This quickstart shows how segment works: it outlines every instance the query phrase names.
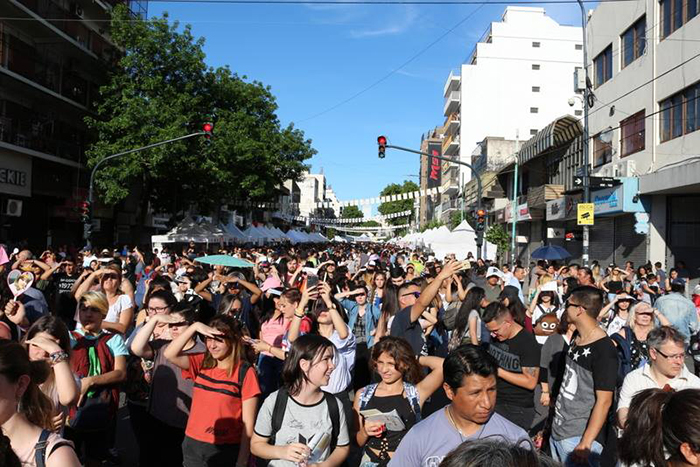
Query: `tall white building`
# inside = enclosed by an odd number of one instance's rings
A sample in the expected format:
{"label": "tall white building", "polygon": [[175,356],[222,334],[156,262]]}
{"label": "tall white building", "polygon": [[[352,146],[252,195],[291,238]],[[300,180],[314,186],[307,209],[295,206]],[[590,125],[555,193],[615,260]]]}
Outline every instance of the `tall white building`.
{"label": "tall white building", "polygon": [[590,111],[589,133],[592,137],[590,156],[594,175],[623,178],[625,191],[621,188],[611,194],[609,199],[595,197],[597,217],[598,207],[615,202],[624,216],[631,197],[640,197],[645,209],[634,220],[638,231],[645,234],[648,228],[647,258],[653,262],[660,261],[670,268],[678,261],[684,261],[691,276],[696,276],[700,265],[700,158],[700,44],[700,23],[696,2],[679,2],[672,0],[640,0],[635,2],[600,3],[590,16],[588,29],[589,67],[596,103]]}
{"label": "tall white building", "polygon": [[308,217],[330,217],[333,215],[340,218],[340,204],[337,196],[327,181],[324,173],[314,174],[305,172],[299,181],[288,180],[284,183],[284,187],[290,192],[290,208],[292,211],[285,214],[298,215]]}
{"label": "tall white building", "polygon": [[[476,146],[487,137],[500,137],[510,140],[527,140],[556,118],[567,114],[582,115],[582,99],[571,99],[575,95],[574,78],[575,70],[582,67],[582,28],[561,25],[547,15],[543,8],[508,6],[501,21],[492,23],[475,47],[468,60],[458,72],[451,72],[444,86],[446,129],[442,154],[459,156],[463,162],[471,163]],[[461,166],[461,184],[471,179],[471,171]]]}

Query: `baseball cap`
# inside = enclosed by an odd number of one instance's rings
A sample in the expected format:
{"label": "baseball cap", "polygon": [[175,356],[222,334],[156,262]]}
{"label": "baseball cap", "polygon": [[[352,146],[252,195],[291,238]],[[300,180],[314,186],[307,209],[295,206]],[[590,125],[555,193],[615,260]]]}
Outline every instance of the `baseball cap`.
{"label": "baseball cap", "polygon": [[493,266],[489,267],[487,271],[486,278],[493,277],[491,276],[496,276],[500,279],[503,279],[503,275],[501,271],[497,268]]}
{"label": "baseball cap", "polygon": [[261,287],[260,287],[263,293],[271,289],[276,289],[281,287],[282,286],[281,282],[278,278],[274,277],[268,277],[263,283]]}

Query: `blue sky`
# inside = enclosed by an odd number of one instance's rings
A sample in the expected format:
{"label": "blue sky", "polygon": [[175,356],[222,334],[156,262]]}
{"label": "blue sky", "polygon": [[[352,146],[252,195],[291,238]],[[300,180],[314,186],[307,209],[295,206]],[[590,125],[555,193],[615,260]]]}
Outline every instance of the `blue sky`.
{"label": "blue sky", "polygon": [[[388,151],[386,160],[377,159],[376,136],[386,134],[391,143],[418,149],[422,133],[443,124],[443,86],[451,69],[457,70],[491,22],[499,21],[505,5],[435,5],[242,5],[151,2],[148,15],[160,15],[167,10],[173,20],[191,24],[195,35],[204,37],[208,64],[212,66],[228,65],[237,73],[270,85],[279,105],[278,114],[284,125],[291,122],[304,131],[318,153],[310,162],[314,173],[322,169],[341,200],[375,197],[385,185],[407,179],[417,181],[418,157],[402,152]],[[412,62],[370,90],[329,112],[316,116],[361,91],[394,70],[456,25],[470,14],[468,19]],[[562,24],[580,25],[580,11],[577,4],[550,5],[545,5],[548,14]]]}

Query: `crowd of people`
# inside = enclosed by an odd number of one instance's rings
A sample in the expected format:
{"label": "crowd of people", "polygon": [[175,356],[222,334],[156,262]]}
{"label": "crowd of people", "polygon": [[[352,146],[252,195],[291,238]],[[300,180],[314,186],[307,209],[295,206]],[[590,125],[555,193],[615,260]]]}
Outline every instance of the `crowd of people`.
{"label": "crowd of people", "polygon": [[700,384],[699,291],[688,298],[689,274],[682,262],[666,272],[661,265],[587,266],[542,261],[504,266],[471,257],[437,259],[428,252],[374,244],[352,245],[236,247],[215,252],[247,261],[244,268],[203,260],[207,252],[190,243],[182,248],[155,250],[133,247],[100,250],[61,248],[40,253],[0,245],[0,466],[64,467],[124,464],[115,445],[118,414],[126,412],[138,446],[138,466],[288,466],[409,467],[602,465],[647,466],[700,466]]}

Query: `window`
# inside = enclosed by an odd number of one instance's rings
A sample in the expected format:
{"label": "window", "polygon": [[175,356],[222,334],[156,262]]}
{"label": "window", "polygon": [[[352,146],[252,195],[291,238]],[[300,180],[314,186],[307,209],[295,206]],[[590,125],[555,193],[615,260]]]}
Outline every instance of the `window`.
{"label": "window", "polygon": [[540,42],[532,42],[532,47],[535,48],[540,48]]}
{"label": "window", "polygon": [[621,136],[621,157],[625,157],[629,155],[640,151],[645,148],[645,111],[643,110],[625,119],[620,122]]}
{"label": "window", "polygon": [[575,44],[575,50],[583,50],[583,45],[581,44]]}
{"label": "window", "polygon": [[581,110],[575,110],[574,113],[575,116],[581,116],[583,115],[583,111]]}
{"label": "window", "polygon": [[697,15],[698,9],[697,0],[660,0],[661,20],[661,38],[663,39],[667,37]]}
{"label": "window", "polygon": [[602,141],[599,134],[593,137],[594,144],[593,151],[593,167],[599,167],[608,163],[612,161],[612,143]]}
{"label": "window", "polygon": [[607,48],[600,53],[594,60],[595,76],[595,88],[603,84],[612,78],[612,43]]}
{"label": "window", "polygon": [[537,134],[538,132],[538,130],[536,129],[530,129],[530,135],[533,136]]}
{"label": "window", "polygon": [[622,50],[622,69],[644,54],[646,43],[646,20],[645,16],[643,16],[621,35]]}
{"label": "window", "polygon": [[540,92],[540,87],[538,86],[532,86],[532,92]]}
{"label": "window", "polygon": [[530,113],[536,114],[539,111],[537,107],[531,107],[530,109]]}
{"label": "window", "polygon": [[700,129],[700,83],[696,83],[682,91],[675,94],[664,100],[659,103],[661,112],[660,124],[661,140],[663,142],[695,131]]}
{"label": "window", "polygon": [[532,70],[540,70],[540,65],[538,64],[532,64]]}

